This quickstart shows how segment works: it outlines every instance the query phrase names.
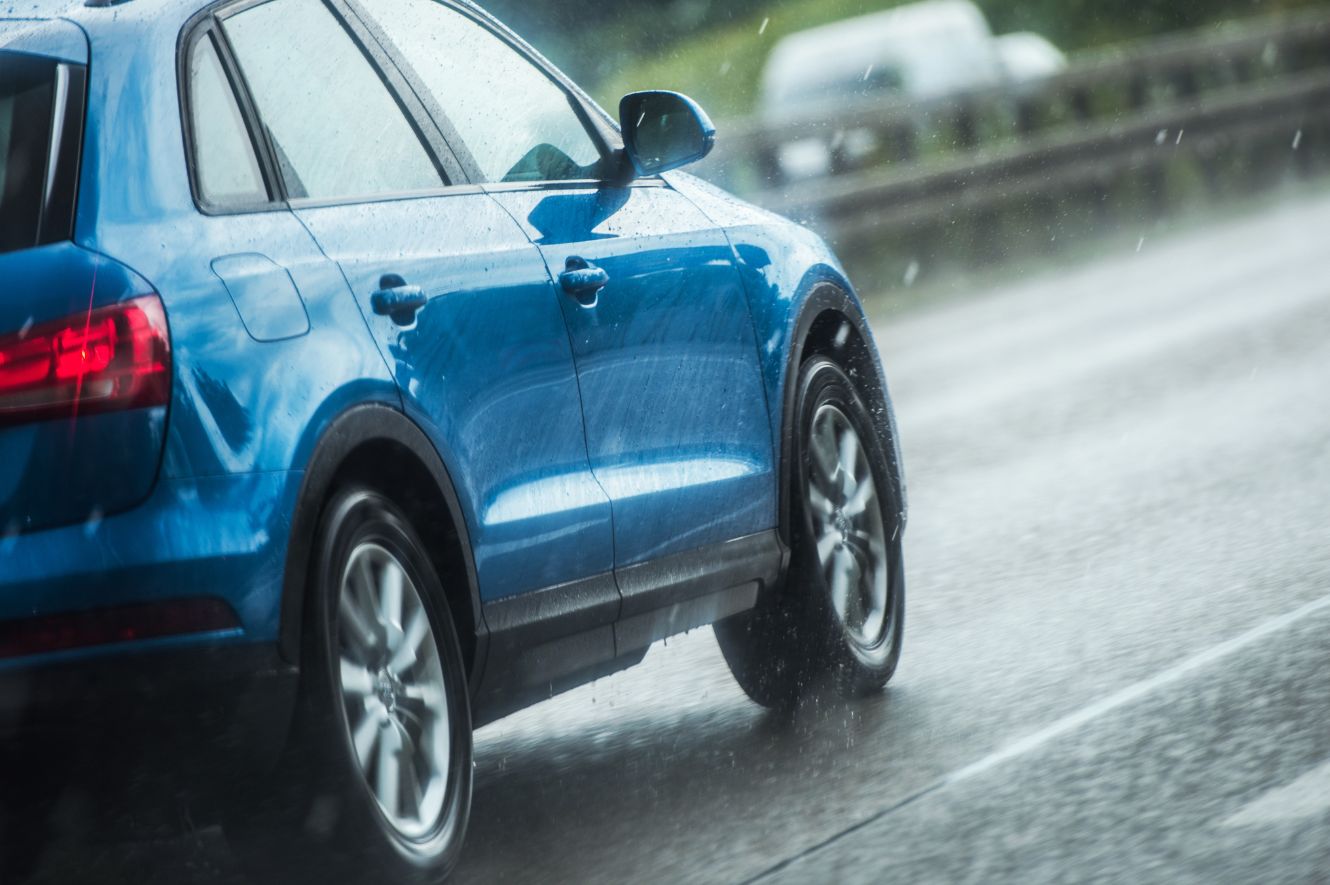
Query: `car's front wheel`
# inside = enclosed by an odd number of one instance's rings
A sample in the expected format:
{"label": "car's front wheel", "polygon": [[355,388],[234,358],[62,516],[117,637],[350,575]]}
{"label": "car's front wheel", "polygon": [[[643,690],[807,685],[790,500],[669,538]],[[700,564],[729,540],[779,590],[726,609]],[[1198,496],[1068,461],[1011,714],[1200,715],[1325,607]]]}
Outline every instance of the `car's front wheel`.
{"label": "car's front wheel", "polygon": [[465,675],[460,647],[439,579],[415,532],[399,509],[376,492],[353,488],[336,495],[326,508],[315,547],[304,632],[301,697],[291,738],[276,780],[257,812],[233,821],[230,828],[252,868],[275,878],[293,876],[342,883],[431,883],[443,880],[456,862],[468,818],[472,781],[472,734]]}
{"label": "car's front wheel", "polygon": [[904,604],[904,576],[901,552],[901,520],[885,445],[854,382],[835,361],[818,355],[803,363],[797,378],[790,476],[791,562],[783,591],[766,606],[716,625],[718,640],[733,673],[750,697],[767,706],[789,705],[812,682],[830,671],[840,692],[853,698],[881,688],[892,677],[902,648]]}

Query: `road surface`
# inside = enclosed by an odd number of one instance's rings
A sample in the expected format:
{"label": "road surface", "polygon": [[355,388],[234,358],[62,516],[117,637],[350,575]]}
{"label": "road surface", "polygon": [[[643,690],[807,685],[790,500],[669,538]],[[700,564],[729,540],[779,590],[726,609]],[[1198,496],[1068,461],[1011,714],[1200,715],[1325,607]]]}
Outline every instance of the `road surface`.
{"label": "road surface", "polygon": [[967,301],[904,316],[874,316],[902,429],[912,507],[906,546],[909,595],[905,654],[896,678],[882,697],[847,705],[824,692],[787,721],[752,706],[734,686],[708,630],[654,648],[645,664],[480,731],[472,831],[458,882],[1123,881],[1330,882],[1330,238],[1330,199],[1288,205]]}
{"label": "road surface", "polygon": [[[911,492],[907,553],[909,596],[905,653],[896,679],[882,696],[848,705],[822,690],[791,716],[772,715],[749,703],[731,680],[708,629],[655,648],[642,666],[566,695],[479,731],[473,822],[457,883],[804,882],[1330,882],[1330,198],[1306,196],[1299,201],[961,302],[874,320],[898,407]],[[147,853],[159,868],[135,881],[239,881],[219,839]]]}

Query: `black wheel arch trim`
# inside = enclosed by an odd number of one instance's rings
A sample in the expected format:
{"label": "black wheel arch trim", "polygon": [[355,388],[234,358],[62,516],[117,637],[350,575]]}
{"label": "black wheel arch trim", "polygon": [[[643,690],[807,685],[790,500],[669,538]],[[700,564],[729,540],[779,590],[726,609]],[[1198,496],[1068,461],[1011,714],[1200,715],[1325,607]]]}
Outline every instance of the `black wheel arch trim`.
{"label": "black wheel arch trim", "polygon": [[804,360],[810,334],[816,322],[829,312],[839,314],[853,324],[872,369],[875,383],[870,389],[860,388],[859,392],[869,400],[870,412],[890,456],[893,491],[900,508],[902,531],[906,523],[908,507],[905,479],[900,453],[898,429],[885,375],[868,322],[860,305],[839,282],[823,278],[813,282],[801,303],[791,334],[782,392],[782,417],[780,447],[779,504],[779,529],[781,542],[788,548],[791,542],[790,529],[794,464],[790,460],[795,430],[797,389],[796,380]]}
{"label": "black wheel arch trim", "polygon": [[302,625],[311,554],[314,548],[315,535],[338,472],[351,454],[364,445],[376,442],[394,442],[404,447],[414,455],[433,478],[445,502],[463,558],[474,624],[457,626],[458,631],[473,629],[476,642],[471,678],[474,683],[482,672],[489,640],[479,596],[476,570],[467,526],[453,482],[439,454],[423,431],[403,413],[382,403],[354,405],[334,418],[319,438],[307,463],[291,521],[291,531],[286,557],[280,614],[279,649],[283,660],[299,665]]}

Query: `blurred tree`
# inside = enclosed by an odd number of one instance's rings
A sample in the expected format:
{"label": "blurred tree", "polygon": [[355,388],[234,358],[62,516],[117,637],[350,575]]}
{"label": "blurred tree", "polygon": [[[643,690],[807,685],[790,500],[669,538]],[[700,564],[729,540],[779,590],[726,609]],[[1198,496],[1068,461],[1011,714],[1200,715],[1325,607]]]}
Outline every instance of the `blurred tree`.
{"label": "blurred tree", "polygon": [[[657,87],[681,89],[704,101],[718,116],[740,113],[750,109],[765,56],[776,39],[794,31],[902,4],[902,0],[618,0],[612,3],[571,3],[566,0],[477,0],[520,33],[610,107],[628,89]],[[1024,30],[1040,32],[1068,51],[1217,22],[1301,7],[1330,4],[1330,0],[976,0],[997,33]]]}

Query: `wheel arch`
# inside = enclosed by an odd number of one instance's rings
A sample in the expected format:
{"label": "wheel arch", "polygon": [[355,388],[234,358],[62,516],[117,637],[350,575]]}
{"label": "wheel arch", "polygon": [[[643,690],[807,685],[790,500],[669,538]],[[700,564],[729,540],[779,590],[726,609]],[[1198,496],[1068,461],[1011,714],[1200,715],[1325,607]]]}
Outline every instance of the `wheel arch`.
{"label": "wheel arch", "polygon": [[[333,419],[318,439],[306,466],[291,521],[291,534],[286,557],[280,614],[279,649],[285,661],[299,664],[310,557],[326,503],[337,488],[350,483],[360,483],[381,492],[404,509],[444,584],[446,599],[456,624],[473,691],[482,670],[487,642],[471,545],[460,501],[445,464],[423,431],[403,413],[385,404],[362,404],[348,409]],[[459,588],[458,575],[466,584]]]}
{"label": "wheel arch", "polygon": [[901,509],[902,527],[905,523],[908,508],[897,426],[886,380],[869,324],[858,301],[851,294],[847,283],[833,275],[819,274],[808,281],[791,327],[780,389],[781,416],[779,446],[780,461],[779,524],[782,541],[788,546],[790,542],[790,516],[795,465],[791,461],[796,414],[797,381],[801,367],[811,357],[822,355],[835,359],[846,371],[866,398],[878,432],[887,443],[895,495]]}

